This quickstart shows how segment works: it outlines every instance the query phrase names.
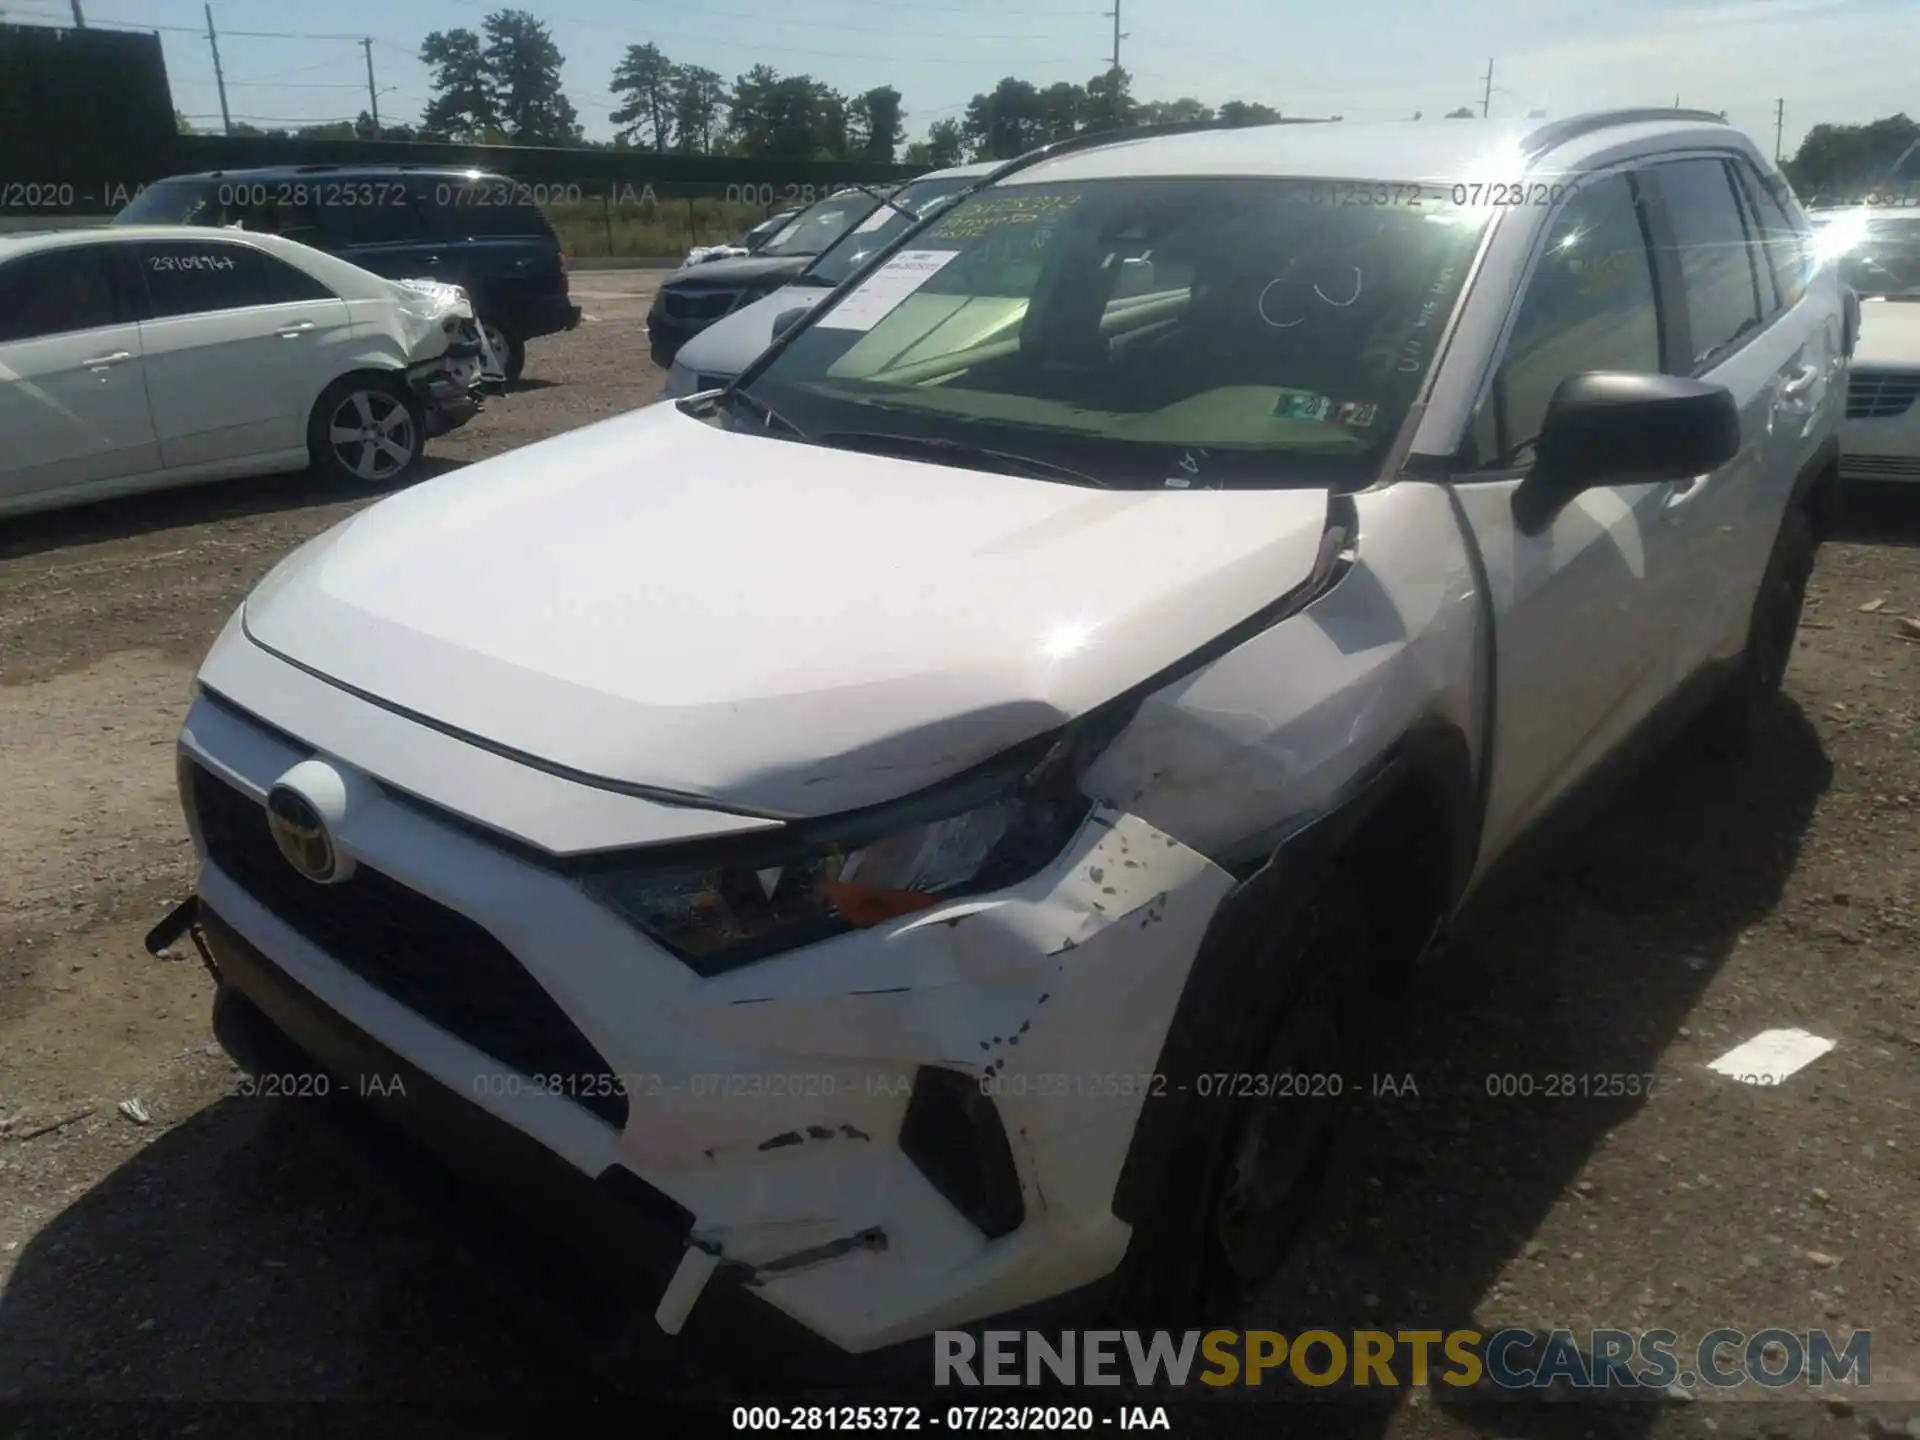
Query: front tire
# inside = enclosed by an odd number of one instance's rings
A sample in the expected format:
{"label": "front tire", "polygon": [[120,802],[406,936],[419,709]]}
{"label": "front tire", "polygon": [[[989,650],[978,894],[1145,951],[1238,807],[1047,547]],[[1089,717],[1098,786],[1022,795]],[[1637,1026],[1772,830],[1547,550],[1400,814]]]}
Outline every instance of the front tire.
{"label": "front tire", "polygon": [[1123,1324],[1145,1317],[1222,1315],[1281,1268],[1310,1217],[1331,1166],[1341,1126],[1361,1078],[1354,1064],[1365,1052],[1371,959],[1365,908],[1357,884],[1333,867],[1310,878],[1300,908],[1249,936],[1196,1016],[1208,1073],[1166,1076],[1167,1087],[1182,1095],[1181,1134],[1161,1197],[1139,1224],[1113,1293],[1113,1320]]}
{"label": "front tire", "polygon": [[424,411],[400,381],[380,374],[364,373],[342,377],[325,391],[315,406],[309,422],[308,447],[314,471],[326,482],[346,488],[378,488],[398,483],[417,465],[424,451],[426,431]]}
{"label": "front tire", "polygon": [[495,316],[481,316],[477,322],[500,363],[508,385],[517,383],[523,375],[526,357],[525,343],[511,327]]}

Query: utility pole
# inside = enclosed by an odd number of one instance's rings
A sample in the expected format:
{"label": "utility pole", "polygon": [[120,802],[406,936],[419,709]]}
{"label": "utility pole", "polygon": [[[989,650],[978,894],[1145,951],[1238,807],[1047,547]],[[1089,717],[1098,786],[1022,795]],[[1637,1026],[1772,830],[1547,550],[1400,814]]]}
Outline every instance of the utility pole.
{"label": "utility pole", "polygon": [[371,51],[372,38],[364,38],[360,41],[365,58],[370,107],[370,115],[377,139],[380,131],[377,95]]}
{"label": "utility pole", "polygon": [[1113,93],[1112,100],[1114,123],[1119,124],[1124,120],[1120,53],[1121,41],[1130,37],[1121,31],[1121,0],[1114,0],[1114,10],[1104,13],[1110,16],[1113,22],[1111,66],[1110,75]]}
{"label": "utility pole", "polygon": [[1484,79],[1485,85],[1482,108],[1482,118],[1487,118],[1490,111],[1490,101],[1493,85],[1494,60],[1490,58],[1486,75]]}
{"label": "utility pole", "polygon": [[1782,141],[1784,121],[1784,96],[1776,101],[1776,135],[1775,158],[1776,164],[1780,164],[1782,152]]}
{"label": "utility pole", "polygon": [[207,26],[207,35],[211,50],[221,108],[224,134],[232,135],[232,128],[220,57],[210,3],[203,5]]}

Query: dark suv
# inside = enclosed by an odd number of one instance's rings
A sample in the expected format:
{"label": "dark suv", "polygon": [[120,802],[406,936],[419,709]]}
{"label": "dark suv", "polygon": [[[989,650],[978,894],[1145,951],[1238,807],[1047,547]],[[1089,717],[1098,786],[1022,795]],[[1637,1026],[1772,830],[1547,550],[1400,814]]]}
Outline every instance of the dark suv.
{"label": "dark suv", "polygon": [[582,311],[569,300],[566,260],[559,240],[533,198],[533,187],[496,175],[475,171],[405,166],[300,166],[221,171],[167,178],[148,187],[115,217],[115,224],[199,224],[277,233],[340,256],[370,271],[393,279],[432,279],[464,286],[510,380],[518,380],[525,362],[525,341],[577,327]]}
{"label": "dark suv", "polygon": [[813,260],[882,204],[888,192],[864,188],[839,191],[798,213],[748,257],[704,261],[682,268],[659,286],[647,319],[651,356],[658,365],[669,366],[681,345],[715,322],[794,281]]}

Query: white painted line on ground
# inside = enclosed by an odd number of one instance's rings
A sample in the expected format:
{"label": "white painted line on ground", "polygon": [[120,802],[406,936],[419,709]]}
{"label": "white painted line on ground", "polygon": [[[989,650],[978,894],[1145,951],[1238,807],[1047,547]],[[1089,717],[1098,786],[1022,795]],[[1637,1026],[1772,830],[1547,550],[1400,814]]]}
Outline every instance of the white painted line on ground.
{"label": "white painted line on ground", "polygon": [[1836,1042],[1796,1028],[1766,1030],[1709,1063],[1708,1069],[1746,1084],[1761,1086],[1775,1086],[1836,1047]]}

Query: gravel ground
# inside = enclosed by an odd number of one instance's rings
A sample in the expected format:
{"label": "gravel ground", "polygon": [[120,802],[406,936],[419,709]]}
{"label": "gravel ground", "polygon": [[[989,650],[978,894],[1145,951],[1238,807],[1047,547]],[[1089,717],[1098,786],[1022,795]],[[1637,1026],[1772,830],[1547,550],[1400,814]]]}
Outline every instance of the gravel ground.
{"label": "gravel ground", "polygon": [[[1294,1433],[1417,1436],[1920,1435],[1920,762],[1920,646],[1901,624],[1920,612],[1920,494],[1859,496],[1842,539],[1823,550],[1788,691],[1757,755],[1736,765],[1664,760],[1423,981],[1391,1065],[1399,1094],[1356,1101],[1354,1133],[1311,1234],[1289,1269],[1237,1320],[1244,1327],[1665,1326],[1692,1338],[1714,1327],[1873,1330],[1873,1383],[1840,1402],[1796,1391],[1761,1403],[1469,1408],[1420,1391],[1393,1407],[1327,1406]],[[545,1345],[420,1207],[290,1102],[243,1098],[207,1027],[211,985],[198,964],[147,957],[141,935],[191,884],[191,859],[173,792],[171,752],[192,670],[226,614],[279,555],[356,508],[293,478],[230,484],[0,525],[0,1395],[52,1408],[0,1411],[38,1434],[257,1432],[265,1411],[142,1411],[123,1402],[422,1401],[482,1405],[497,1429],[510,1404],[604,1398],[560,1340]],[[660,390],[641,324],[653,276],[606,270],[576,277],[591,323],[533,346],[524,388],[432,448],[435,469],[452,468],[651,401]],[[1790,1025],[1837,1040],[1837,1048],[1777,1088],[1741,1086],[1705,1064],[1758,1031]],[[1270,1428],[1266,1408],[1243,1398],[1180,1399],[1175,1433]],[[1653,1076],[1650,1098],[1548,1098],[1549,1075]],[[1534,1095],[1498,1098],[1499,1076],[1528,1076]],[[369,1429],[374,1410],[325,1412]],[[427,1433],[429,1416],[407,1410],[404,1433]]]}

